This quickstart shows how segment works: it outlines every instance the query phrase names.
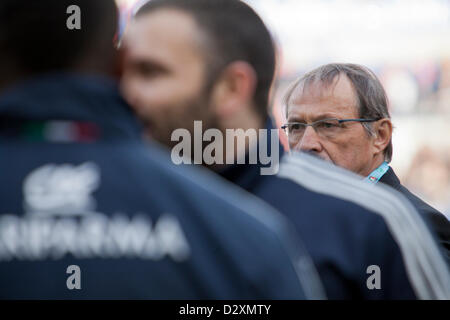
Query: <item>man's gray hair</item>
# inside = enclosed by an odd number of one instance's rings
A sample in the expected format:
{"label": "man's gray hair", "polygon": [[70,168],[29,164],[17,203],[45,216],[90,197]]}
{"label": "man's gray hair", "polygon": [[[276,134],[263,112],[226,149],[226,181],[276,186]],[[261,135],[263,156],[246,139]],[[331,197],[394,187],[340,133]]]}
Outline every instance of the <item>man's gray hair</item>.
{"label": "man's gray hair", "polygon": [[[284,101],[286,117],[288,113],[289,103],[294,93],[299,89],[303,95],[306,88],[312,84],[319,83],[325,87],[328,87],[334,84],[341,74],[345,75],[350,81],[355,89],[357,100],[357,105],[360,118],[369,119],[377,119],[386,118],[390,119],[390,115],[388,109],[388,101],[387,96],[383,87],[379,80],[373,72],[367,68],[363,66],[355,64],[331,63],[317,68],[307,73],[293,83],[285,94]],[[390,162],[392,158],[393,148],[391,140],[384,151],[386,161]],[[368,134],[373,135],[375,134],[371,123],[362,123]]]}

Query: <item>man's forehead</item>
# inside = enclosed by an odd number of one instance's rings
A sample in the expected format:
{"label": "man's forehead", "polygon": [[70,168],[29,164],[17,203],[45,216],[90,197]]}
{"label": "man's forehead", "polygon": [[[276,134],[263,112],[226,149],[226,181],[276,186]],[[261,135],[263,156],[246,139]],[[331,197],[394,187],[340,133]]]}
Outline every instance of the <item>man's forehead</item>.
{"label": "man's forehead", "polygon": [[160,9],[153,12],[147,13],[137,17],[129,26],[124,36],[124,45],[135,53],[150,55],[151,54],[160,54],[164,56],[170,56],[174,54],[199,54],[200,32],[195,22],[191,16],[178,10],[170,9]]}
{"label": "man's forehead", "polygon": [[294,89],[288,103],[288,112],[295,111],[301,106],[303,110],[306,107],[310,107],[319,111],[319,106],[323,106],[324,108],[334,112],[353,111],[357,104],[357,98],[354,87],[349,79],[344,74],[336,77],[329,83],[325,83],[319,80],[311,81],[306,83],[302,82]]}

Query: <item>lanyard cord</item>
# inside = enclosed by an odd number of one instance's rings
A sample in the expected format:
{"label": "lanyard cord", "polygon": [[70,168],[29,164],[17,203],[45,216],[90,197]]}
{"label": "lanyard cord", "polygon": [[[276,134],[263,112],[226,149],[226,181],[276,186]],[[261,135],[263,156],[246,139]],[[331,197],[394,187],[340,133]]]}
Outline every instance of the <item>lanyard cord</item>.
{"label": "lanyard cord", "polygon": [[387,162],[383,162],[380,166],[370,173],[364,180],[374,184],[376,184],[381,178],[389,169],[389,166]]}

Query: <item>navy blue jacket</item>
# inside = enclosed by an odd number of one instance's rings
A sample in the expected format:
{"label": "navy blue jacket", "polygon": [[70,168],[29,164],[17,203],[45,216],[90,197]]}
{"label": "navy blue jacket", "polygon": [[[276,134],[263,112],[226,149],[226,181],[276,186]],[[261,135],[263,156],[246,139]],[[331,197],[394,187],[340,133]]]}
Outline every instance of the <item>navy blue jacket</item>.
{"label": "navy blue jacket", "polygon": [[[401,224],[388,218],[401,213],[413,216],[417,213],[399,196],[375,186],[366,184],[346,171],[305,155],[286,156],[278,175],[260,175],[261,164],[232,165],[219,172],[223,177],[263,199],[288,217],[293,223],[301,235],[306,248],[312,256],[323,282],[328,299],[413,299],[418,298],[433,299],[450,297],[450,281],[447,268],[432,236],[425,228],[412,229],[408,218],[402,218]],[[381,272],[381,289],[369,289],[367,283],[373,272],[368,267],[373,265],[378,266]],[[431,256],[432,264],[439,265],[439,271],[422,274],[416,270],[420,267],[431,270],[429,265],[424,266],[419,256],[428,252]],[[443,283],[442,288],[436,280],[424,291],[420,281],[439,277]],[[415,239],[421,239],[424,249],[420,248]],[[283,151],[281,146],[279,152],[282,157]],[[424,226],[420,220],[417,225]]]}
{"label": "navy blue jacket", "polygon": [[380,182],[381,182],[395,189],[404,195],[415,207],[419,213],[428,218],[432,227],[436,232],[443,247],[445,251],[447,261],[450,261],[450,222],[444,215],[434,208],[429,205],[412,193],[405,187],[401,184],[393,169],[390,167],[388,171],[381,177]]}
{"label": "navy blue jacket", "polygon": [[230,184],[221,181],[205,170],[177,167],[172,164],[167,152],[154,145],[149,147],[141,142],[139,124],[118,94],[115,84],[106,79],[83,76],[49,75],[23,84],[3,93],[0,100],[0,298],[113,299],[188,299],[209,298],[232,299],[285,299],[320,298],[320,284],[315,277],[310,259],[302,250],[297,238],[282,216],[256,198],[243,193]]}

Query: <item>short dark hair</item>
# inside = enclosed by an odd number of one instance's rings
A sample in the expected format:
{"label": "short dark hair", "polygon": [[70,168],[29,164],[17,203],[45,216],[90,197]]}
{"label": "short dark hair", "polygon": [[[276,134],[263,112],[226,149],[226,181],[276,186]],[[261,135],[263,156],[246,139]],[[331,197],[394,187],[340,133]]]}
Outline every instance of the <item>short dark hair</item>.
{"label": "short dark hair", "polygon": [[275,72],[275,47],[269,31],[257,13],[245,3],[239,0],[151,0],[142,6],[136,13],[136,17],[161,9],[173,9],[182,11],[193,17],[200,29],[206,36],[210,51],[207,56],[208,64],[208,81],[214,82],[226,66],[235,61],[241,60],[250,64],[255,70],[257,77],[257,85],[253,101],[263,117],[267,117],[269,100],[269,95]]}
{"label": "short dark hair", "polygon": [[[310,85],[318,82],[326,87],[331,86],[340,75],[345,75],[351,83],[355,91],[357,99],[357,106],[360,118],[375,119],[390,118],[388,107],[388,101],[386,93],[381,83],[375,74],[368,68],[361,65],[346,63],[331,63],[319,67],[307,73],[293,83],[285,95],[284,100],[285,110],[287,115],[288,106],[293,93],[301,87],[303,91]],[[391,162],[393,151],[392,139],[384,151],[385,158],[387,162]],[[368,134],[373,134],[371,123],[362,123]]]}
{"label": "short dark hair", "polygon": [[[99,57],[98,63],[102,64],[101,56],[107,54],[112,56],[114,47],[113,40],[117,27],[118,16],[117,7],[114,0],[0,0],[0,60],[0,64],[12,62],[25,74],[30,75],[39,73],[71,69],[85,57]],[[69,30],[66,25],[66,21],[71,16],[67,12],[67,8],[72,5],[77,5],[81,10],[81,30]],[[103,56],[103,60],[109,57]]]}

